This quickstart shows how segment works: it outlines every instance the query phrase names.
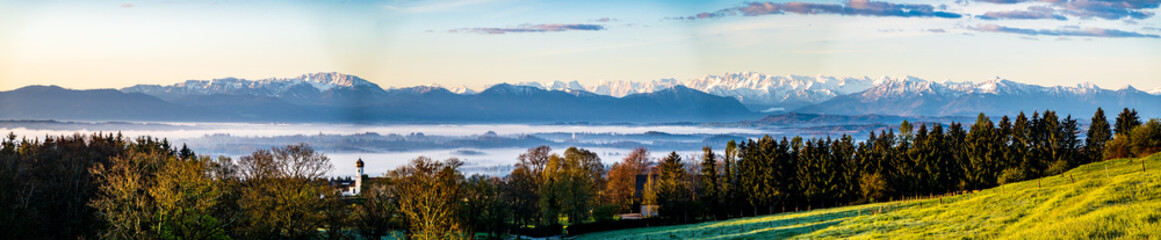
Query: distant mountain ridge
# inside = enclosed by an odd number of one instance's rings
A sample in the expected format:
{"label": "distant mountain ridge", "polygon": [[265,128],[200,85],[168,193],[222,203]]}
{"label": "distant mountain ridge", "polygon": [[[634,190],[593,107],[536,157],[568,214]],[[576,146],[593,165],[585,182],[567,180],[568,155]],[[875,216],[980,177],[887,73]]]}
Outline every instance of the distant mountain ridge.
{"label": "distant mountain ridge", "polygon": [[[576,81],[567,82],[557,81],[548,83],[532,82],[512,83],[508,85],[534,87],[542,90],[572,92],[583,91],[593,94],[617,97],[654,92],[681,86],[718,96],[734,98],[752,111],[775,112],[802,110],[808,112],[838,111],[834,113],[859,114],[869,113],[927,115],[964,114],[962,111],[944,110],[939,105],[965,95],[992,95],[1036,97],[1069,95],[1084,98],[1094,94],[1102,94],[1103,90],[1090,83],[1069,87],[1058,86],[1048,87],[1026,84],[998,78],[977,83],[969,82],[933,82],[910,76],[894,78],[884,76],[878,79],[863,77],[801,76],[797,75],[777,76],[754,72],[737,72],[686,80],[664,79],[649,81],[603,81],[595,85],[587,86]],[[121,89],[125,92],[140,92],[168,100],[173,100],[183,96],[217,94],[271,96],[296,104],[313,105],[329,105],[380,101],[385,96],[398,94],[390,92],[441,88],[452,94],[473,95],[481,92],[464,86],[446,88],[438,84],[405,88],[383,89],[371,82],[354,76],[338,73],[314,73],[291,78],[271,78],[253,81],[233,78],[209,80],[191,80],[170,86],[140,85]],[[873,106],[841,106],[815,110],[820,103],[851,94],[861,94],[860,102],[884,98],[882,103],[901,104],[907,110],[872,110]],[[1145,91],[1146,94],[1161,95],[1161,88]],[[889,98],[916,100],[901,102],[893,101]],[[930,96],[920,99],[910,97],[921,94]],[[974,107],[967,109],[987,110],[991,109]],[[967,104],[959,101],[957,107]]]}
{"label": "distant mountain ridge", "polygon": [[1071,114],[1078,117],[1090,115],[1098,106],[1111,111],[1125,107],[1138,109],[1145,116],[1161,116],[1161,96],[1138,90],[1130,86],[1119,90],[1102,89],[1091,83],[1083,83],[1072,87],[1060,86],[1047,87],[1015,82],[998,77],[981,83],[963,82],[951,82],[939,83],[908,76],[903,78],[884,78],[876,81],[874,87],[852,94],[836,97],[826,101],[796,109],[795,112],[857,115],[862,114],[872,114],[914,116],[965,116],[980,113],[1014,115],[1021,111],[1028,113],[1049,109],[1065,114]]}
{"label": "distant mountain ridge", "polygon": [[787,76],[777,76],[754,72],[738,72],[719,75],[707,75],[703,77],[681,81],[673,79],[665,79],[639,82],[635,81],[602,81],[595,85],[586,86],[576,81],[567,82],[557,81],[545,84],[537,82],[521,82],[515,84],[550,90],[581,90],[603,95],[619,97],[631,94],[647,93],[679,85],[718,96],[735,98],[753,111],[789,109],[825,101],[836,96],[848,94],[864,90],[871,87],[872,79],[867,77],[859,78],[847,77],[843,78],[821,75],[813,77],[793,75]]}
{"label": "distant mountain ridge", "polygon": [[190,80],[171,85],[138,85],[121,89],[72,90],[55,87],[33,86],[0,93],[0,118],[19,119],[102,120],[258,121],[421,122],[444,123],[490,122],[537,123],[552,122],[696,122],[753,120],[765,115],[754,110],[786,110],[790,112],[838,115],[949,116],[972,116],[981,112],[996,115],[1052,109],[1064,114],[1089,115],[1098,106],[1111,111],[1124,107],[1136,108],[1146,117],[1161,116],[1161,96],[1129,87],[1119,90],[1102,89],[1093,84],[1045,87],[997,78],[981,82],[933,82],[910,76],[881,79],[789,76],[781,77],[751,72],[710,76],[683,82],[668,79],[646,82],[610,81],[589,88],[575,82],[498,84],[478,92],[463,86],[450,89],[437,85],[382,89],[379,85],[356,76],[338,73],[312,73],[290,78]]}
{"label": "distant mountain ridge", "polygon": [[34,86],[0,93],[0,118],[27,119],[150,121],[221,121],[300,122],[319,122],[500,123],[607,122],[624,122],[628,123],[734,121],[758,117],[732,98],[716,96],[679,86],[643,94],[628,95],[620,98],[581,91],[552,91],[533,87],[499,84],[475,94],[453,92],[439,86],[422,86],[384,90],[375,84],[355,76],[336,73],[318,73],[289,78],[253,80],[226,78],[205,81],[191,80],[168,86],[152,85],[137,85],[120,90],[70,90],[57,87]]}

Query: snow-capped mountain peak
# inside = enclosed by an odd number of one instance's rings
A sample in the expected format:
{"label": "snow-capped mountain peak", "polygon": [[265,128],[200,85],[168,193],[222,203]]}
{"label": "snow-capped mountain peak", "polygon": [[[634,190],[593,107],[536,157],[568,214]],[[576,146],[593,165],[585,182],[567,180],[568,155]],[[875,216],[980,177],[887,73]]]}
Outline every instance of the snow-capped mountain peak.
{"label": "snow-capped mountain peak", "polygon": [[353,75],[331,72],[329,73],[312,73],[290,78],[270,78],[255,80],[250,80],[231,77],[208,80],[189,80],[168,86],[154,85],[138,85],[121,89],[122,92],[134,92],[143,93],[171,100],[189,96],[201,96],[217,94],[238,95],[251,95],[269,97],[276,97],[291,96],[305,99],[309,99],[322,92],[332,92],[338,90],[370,89],[372,91],[383,91],[378,85]]}
{"label": "snow-capped mountain peak", "polygon": [[1085,83],[1080,83],[1076,86],[1077,88],[1090,89],[1100,89],[1100,87],[1095,84],[1091,82],[1083,82]]}
{"label": "snow-capped mountain peak", "polygon": [[820,102],[836,96],[862,91],[872,86],[870,78],[835,77],[822,75],[812,76],[797,75],[783,76],[774,76],[756,72],[736,72],[717,75],[706,75],[702,77],[681,81],[670,78],[642,82],[618,80],[606,80],[590,86],[586,86],[576,81],[565,82],[555,81],[547,84],[535,82],[522,82],[513,85],[536,87],[543,90],[576,91],[585,91],[608,96],[621,97],[632,94],[650,93],[679,86],[683,86],[714,95],[734,98],[754,109],[766,109],[773,106],[791,107]]}
{"label": "snow-capped mountain peak", "polygon": [[1161,87],[1157,87],[1159,88],[1150,89],[1152,90],[1147,90],[1146,92],[1153,95],[1161,95]]}

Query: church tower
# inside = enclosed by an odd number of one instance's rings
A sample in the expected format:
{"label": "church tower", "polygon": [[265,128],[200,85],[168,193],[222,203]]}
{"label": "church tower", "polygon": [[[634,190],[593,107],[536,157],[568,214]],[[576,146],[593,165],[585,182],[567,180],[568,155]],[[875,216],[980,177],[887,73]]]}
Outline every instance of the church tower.
{"label": "church tower", "polygon": [[354,190],[353,188],[352,192],[354,195],[358,195],[361,191],[361,187],[363,179],[364,171],[364,162],[363,162],[360,157],[356,163],[357,171],[357,177],[356,175]]}

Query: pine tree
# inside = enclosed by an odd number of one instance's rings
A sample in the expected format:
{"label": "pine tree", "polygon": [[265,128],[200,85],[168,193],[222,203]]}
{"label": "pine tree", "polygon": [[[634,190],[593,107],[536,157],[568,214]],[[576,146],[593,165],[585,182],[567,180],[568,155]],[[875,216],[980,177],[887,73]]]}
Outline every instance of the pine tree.
{"label": "pine tree", "polygon": [[1061,173],[1065,169],[1067,169],[1069,164],[1065,150],[1065,136],[1064,129],[1058,117],[1054,111],[1045,110],[1041,118],[1039,128],[1041,139],[1040,145],[1038,145],[1041,159],[1041,171],[1043,175],[1053,175]]}
{"label": "pine tree", "polygon": [[1018,161],[1018,167],[1024,176],[1028,177],[1033,176],[1034,163],[1035,159],[1034,156],[1030,156],[1029,147],[1032,143],[1030,136],[1031,126],[1028,119],[1022,111],[1017,116],[1012,128],[1012,140],[1009,146],[1010,152],[1014,158],[1013,161]]}
{"label": "pine tree", "polygon": [[733,140],[729,140],[725,149],[723,159],[723,170],[724,174],[720,181],[721,181],[719,189],[724,194],[722,197],[721,205],[727,216],[734,213],[735,207],[738,202],[737,183],[737,175],[736,164],[735,162],[737,158],[737,143]]}
{"label": "pine tree", "polygon": [[1091,119],[1089,128],[1086,134],[1085,145],[1085,154],[1087,158],[1086,161],[1095,161],[1103,159],[1104,147],[1107,142],[1112,139],[1112,134],[1109,123],[1102,109],[1098,107],[1098,108]]}
{"label": "pine tree", "polygon": [[943,129],[942,124],[934,123],[932,127],[925,145],[931,149],[931,158],[925,159],[926,165],[923,167],[929,179],[929,190],[933,193],[950,192],[953,186],[949,184],[948,177],[948,170],[943,170],[956,166],[952,164],[951,150],[949,150],[948,141]]}
{"label": "pine tree", "polygon": [[1071,115],[1067,115],[1065,119],[1061,120],[1061,149],[1062,155],[1060,160],[1067,162],[1069,165],[1064,169],[1068,169],[1083,164],[1082,146],[1078,135],[1080,132],[1078,124],[1076,119],[1072,119]]}
{"label": "pine tree", "polygon": [[1005,115],[1001,117],[997,127],[997,143],[996,147],[1000,147],[1001,154],[999,159],[997,159],[997,169],[1002,171],[1018,166],[1019,161],[1015,160],[1020,156],[1015,155],[1010,147],[1013,137],[1013,125],[1009,117]]}
{"label": "pine tree", "polygon": [[916,134],[914,147],[909,157],[912,165],[913,179],[914,187],[913,192],[924,193],[931,193],[935,185],[932,177],[933,172],[929,171],[933,166],[935,161],[940,161],[936,149],[941,146],[935,145],[933,137],[929,132],[926,124],[921,124]]}
{"label": "pine tree", "polygon": [[1038,122],[1036,130],[1038,131],[1039,143],[1035,146],[1038,148],[1039,170],[1042,176],[1053,175],[1058,174],[1052,171],[1055,165],[1055,170],[1060,170],[1066,168],[1067,162],[1059,161],[1064,158],[1062,150],[1063,142],[1063,132],[1058,118],[1054,111],[1050,111],[1046,110]]}
{"label": "pine tree", "polygon": [[844,202],[850,202],[854,201],[857,195],[858,171],[858,164],[855,158],[857,149],[853,137],[849,135],[844,134],[841,139],[835,142],[832,146],[832,153],[837,162],[836,165],[838,169],[835,171],[837,175],[841,176],[838,183],[839,190],[836,196],[837,199]]}
{"label": "pine tree", "polygon": [[1115,124],[1115,133],[1128,135],[1132,130],[1134,128],[1142,124],[1137,112],[1135,109],[1124,108],[1124,110],[1117,116]]}
{"label": "pine tree", "polygon": [[657,196],[657,202],[660,206],[659,211],[662,217],[672,220],[676,220],[684,222],[688,220],[688,215],[693,198],[692,194],[686,181],[687,177],[686,166],[681,157],[676,152],[672,152],[659,162],[657,167],[658,175],[654,186]]}
{"label": "pine tree", "polygon": [[699,178],[702,190],[701,201],[706,204],[711,215],[721,212],[718,206],[720,194],[720,190],[718,187],[718,176],[716,156],[713,152],[711,147],[705,146],[703,149],[703,155],[701,165]]}
{"label": "pine tree", "polygon": [[970,187],[978,189],[994,186],[998,170],[995,163],[999,156],[997,136],[994,125],[988,117],[981,112],[977,118],[976,122],[971,128],[966,140],[966,146],[968,161],[966,176]]}

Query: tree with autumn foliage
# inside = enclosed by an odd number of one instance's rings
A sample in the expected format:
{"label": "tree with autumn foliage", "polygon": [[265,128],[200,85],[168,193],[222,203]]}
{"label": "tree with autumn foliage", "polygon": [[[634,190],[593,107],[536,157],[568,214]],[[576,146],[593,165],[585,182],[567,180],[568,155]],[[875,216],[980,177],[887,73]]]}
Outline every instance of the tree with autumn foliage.
{"label": "tree with autumn foliage", "polygon": [[642,193],[636,192],[637,180],[637,176],[645,174],[647,169],[651,166],[648,150],[644,147],[640,147],[635,149],[619,162],[613,164],[610,169],[607,176],[607,184],[604,191],[605,197],[605,202],[611,204],[618,206],[620,211],[632,211],[632,207],[641,203],[641,199],[636,196]]}

